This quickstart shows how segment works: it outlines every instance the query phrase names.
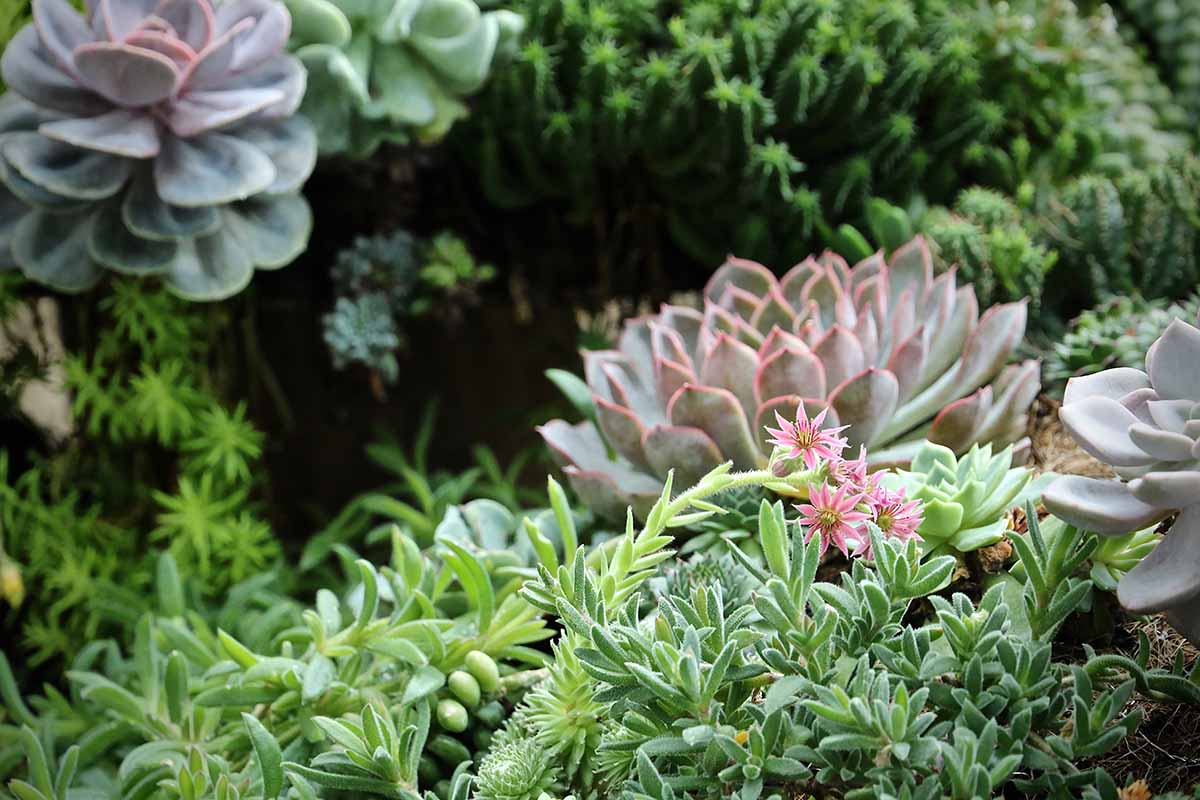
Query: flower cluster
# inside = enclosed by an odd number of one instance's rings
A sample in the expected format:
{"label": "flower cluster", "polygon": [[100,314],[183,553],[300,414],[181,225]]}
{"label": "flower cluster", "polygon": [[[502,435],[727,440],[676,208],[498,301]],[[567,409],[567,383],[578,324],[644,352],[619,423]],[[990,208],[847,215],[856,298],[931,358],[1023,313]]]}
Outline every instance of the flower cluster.
{"label": "flower cluster", "polygon": [[908,500],[904,488],[890,489],[881,485],[878,473],[868,473],[866,448],[861,445],[857,459],[846,459],[841,456],[849,441],[838,434],[848,426],[823,427],[828,408],[809,419],[804,404],[799,403],[795,422],[788,421],[776,412],[779,428],[766,428],[776,449],[771,460],[773,472],[782,478],[803,467],[821,478],[821,484],[809,490],[808,502],[795,506],[801,514],[799,521],[806,531],[806,540],[819,533],[823,552],[831,542],[845,556],[873,557],[867,523],[875,524],[885,536],[903,541],[922,538],[916,532],[922,521],[922,507],[919,499]]}

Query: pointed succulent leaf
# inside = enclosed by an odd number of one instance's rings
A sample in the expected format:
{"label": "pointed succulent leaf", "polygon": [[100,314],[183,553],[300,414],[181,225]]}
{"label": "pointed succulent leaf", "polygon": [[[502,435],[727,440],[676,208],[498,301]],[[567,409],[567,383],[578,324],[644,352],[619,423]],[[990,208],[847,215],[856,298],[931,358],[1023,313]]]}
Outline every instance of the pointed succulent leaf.
{"label": "pointed succulent leaf", "polygon": [[846,380],[830,394],[829,404],[836,410],[841,424],[851,426],[844,432],[852,452],[860,445],[870,445],[873,437],[880,432],[894,411],[898,400],[899,390],[896,378],[891,372],[872,368]]}

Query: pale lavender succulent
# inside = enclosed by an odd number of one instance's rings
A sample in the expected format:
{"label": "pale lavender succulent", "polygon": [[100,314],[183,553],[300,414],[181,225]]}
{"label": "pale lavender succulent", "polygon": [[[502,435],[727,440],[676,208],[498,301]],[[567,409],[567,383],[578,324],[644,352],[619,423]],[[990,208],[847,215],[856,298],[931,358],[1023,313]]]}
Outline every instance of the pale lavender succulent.
{"label": "pale lavender succulent", "polygon": [[1112,466],[1119,479],[1108,480],[1075,476],[1060,477],[1043,493],[1043,502],[1051,513],[1076,526],[1102,535],[1120,535],[1143,529],[1179,511],[1165,538],[1149,555],[1120,579],[1117,597],[1128,610],[1141,614],[1163,612],[1170,623],[1194,643],[1200,644],[1200,330],[1176,318],[1146,353],[1146,371],[1123,367],[1069,380],[1059,415],[1066,429],[1086,452]]}
{"label": "pale lavender succulent", "polygon": [[91,0],[83,17],[65,0],[33,0],[33,22],[20,31],[5,50],[0,66],[9,90],[0,105],[0,264],[16,264],[32,279],[65,291],[80,291],[96,283],[105,268],[128,274],[158,275],[180,296],[214,300],[244,288],[256,268],[277,268],[289,262],[304,248],[311,226],[311,212],[297,192],[314,167],[317,141],[308,123],[294,114],[304,94],[306,75],[299,61],[286,53],[291,18],[279,0],[228,0],[216,5],[208,0]]}
{"label": "pale lavender succulent", "polygon": [[[553,421],[539,429],[578,492],[599,514],[622,514],[627,504],[642,512],[657,498],[668,469],[676,469],[676,485],[685,485],[725,459],[744,469],[765,465],[771,449],[764,426],[775,423],[775,412],[792,419],[802,399],[809,413],[831,406],[826,425],[846,425],[852,451],[867,444],[873,465],[907,464],[926,438],[963,453],[975,442],[1005,444],[1024,439],[1027,409],[1040,388],[1036,361],[1005,367],[1024,334],[1026,303],[995,306],[981,316],[971,286],[957,287],[954,269],[935,277],[929,249],[920,237],[899,249],[888,264],[878,253],[853,267],[832,253],[804,260],[779,280],[763,265],[731,258],[713,274],[706,288],[704,311],[668,305],[657,315],[628,320],[616,350],[584,353],[585,378],[593,394],[598,426]],[[616,450],[617,459],[606,457],[605,440]]]}

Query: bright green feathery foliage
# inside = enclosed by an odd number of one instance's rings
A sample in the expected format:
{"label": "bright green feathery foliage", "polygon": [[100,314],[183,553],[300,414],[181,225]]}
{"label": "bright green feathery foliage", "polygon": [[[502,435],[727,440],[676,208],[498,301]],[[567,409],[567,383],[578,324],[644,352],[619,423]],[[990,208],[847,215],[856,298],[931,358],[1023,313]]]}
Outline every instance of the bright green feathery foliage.
{"label": "bright green feathery foliage", "polygon": [[482,11],[474,0],[425,0],[364,3],[353,0],[285,0],[293,19],[291,46],[308,70],[307,90],[301,109],[317,127],[320,150],[324,154],[345,153],[358,159],[368,156],[383,142],[430,144],[442,138],[455,122],[468,114],[462,99],[480,89],[497,63],[507,60],[524,25],[519,15],[507,10]]}
{"label": "bright green feathery foliage", "polygon": [[[1081,18],[1072,2],[981,4],[892,0],[763,0],[748,5],[727,0],[691,0],[681,5],[650,0],[525,0],[519,6],[531,30],[513,65],[488,86],[474,115],[453,136],[479,180],[483,198],[538,230],[537,248],[567,247],[576,262],[580,235],[595,237],[595,265],[604,280],[625,267],[629,252],[653,269],[677,248],[708,265],[729,251],[770,263],[828,242],[840,222],[860,223],[866,201],[875,195],[905,206],[918,193],[933,203],[950,203],[961,188],[978,183],[1014,192],[1024,181],[1053,182],[1102,163],[1116,169],[1163,158],[1183,140],[1173,130],[1179,115],[1157,108],[1162,86],[1145,87],[1154,76],[1125,66],[1139,63],[1102,13]],[[524,262],[538,263],[526,246]]]}
{"label": "bright green feathery foliage", "polygon": [[7,613],[5,625],[21,624],[20,639],[32,664],[72,653],[112,623],[130,624],[130,606],[150,581],[155,553],[169,550],[192,580],[214,595],[271,567],[281,552],[277,540],[257,512],[253,496],[264,437],[247,418],[244,405],[224,406],[208,364],[213,343],[206,331],[220,328],[224,308],[191,306],[143,280],[114,280],[97,305],[95,339],[83,353],[67,355],[65,372],[78,434],[62,448],[34,458],[30,469],[14,473],[11,454],[0,452],[0,535],[6,563],[15,568],[24,587],[24,602]]}

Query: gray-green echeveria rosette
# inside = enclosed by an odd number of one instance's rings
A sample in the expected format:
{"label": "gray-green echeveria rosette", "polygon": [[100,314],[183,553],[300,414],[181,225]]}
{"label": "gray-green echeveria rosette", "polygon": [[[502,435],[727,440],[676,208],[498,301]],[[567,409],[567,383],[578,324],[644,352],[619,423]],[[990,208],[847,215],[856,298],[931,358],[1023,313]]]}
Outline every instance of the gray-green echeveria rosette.
{"label": "gray-green echeveria rosette", "polygon": [[1110,480],[1072,476],[1062,477],[1045,490],[1042,500],[1050,512],[1074,525],[1104,535],[1119,535],[1142,529],[1179,511],[1166,536],[1149,555],[1120,579],[1117,596],[1125,608],[1137,614],[1163,612],[1170,623],[1192,642],[1200,644],[1200,329],[1176,318],[1147,352],[1145,372],[1125,366],[1069,380],[1060,414],[1064,426],[1087,453],[1112,466],[1119,478]]}
{"label": "gray-green echeveria rosette", "polygon": [[310,208],[298,192],[316,164],[316,138],[308,122],[295,114],[306,88],[305,70],[285,49],[291,25],[287,8],[276,0],[89,0],[82,16],[65,0],[33,0],[33,22],[20,31],[5,50],[0,66],[9,90],[0,103],[0,265],[17,266],[31,279],[64,292],[83,291],[97,283],[106,269],[131,275],[160,276],[171,291],[190,300],[216,300],[235,294],[248,284],[256,268],[273,269],[289,264],[305,247],[312,225]]}
{"label": "gray-green echeveria rosette", "polygon": [[512,49],[525,24],[519,15],[502,9],[483,13],[473,0],[286,0],[295,21],[291,46],[309,71],[309,89],[301,111],[315,124],[322,153],[347,153],[354,157],[367,157],[383,142],[407,143],[411,137],[424,144],[440,139],[467,111],[460,98],[477,91],[486,80],[497,56]]}
{"label": "gray-green echeveria rosette", "polygon": [[1025,331],[1026,302],[996,305],[981,313],[971,286],[957,286],[955,269],[935,275],[929,246],[919,237],[899,248],[888,262],[878,253],[852,267],[833,253],[805,259],[780,278],[760,264],[732,257],[712,275],[705,289],[703,311],[665,304],[657,315],[628,320],[615,350],[584,352],[584,372],[596,419],[576,425],[555,419],[538,429],[584,503],[601,516],[619,517],[630,504],[640,516],[657,500],[669,469],[678,484],[687,485],[721,462],[731,460],[740,469],[765,467],[772,449],[764,429],[779,414],[792,419],[802,401],[811,414],[828,407],[827,425],[845,425],[851,448],[865,445],[873,468],[909,464],[927,439],[962,454],[977,442],[1026,447],[1027,410],[1040,388],[1038,362],[1008,363]]}

